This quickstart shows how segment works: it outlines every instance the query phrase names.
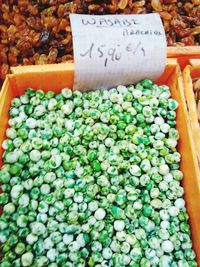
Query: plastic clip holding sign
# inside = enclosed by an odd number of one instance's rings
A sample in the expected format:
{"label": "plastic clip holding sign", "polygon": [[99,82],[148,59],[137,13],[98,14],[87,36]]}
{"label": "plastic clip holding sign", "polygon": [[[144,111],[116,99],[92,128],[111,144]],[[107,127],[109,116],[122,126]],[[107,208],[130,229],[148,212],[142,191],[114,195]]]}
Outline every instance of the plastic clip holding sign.
{"label": "plastic clip holding sign", "polygon": [[164,29],[159,14],[133,15],[86,15],[70,14],[70,18],[72,30],[74,51],[75,73],[74,90],[92,90],[102,88],[106,89],[121,84],[125,85],[135,83],[143,79],[148,78],[152,80],[158,79],[164,70],[166,63],[166,39]]}

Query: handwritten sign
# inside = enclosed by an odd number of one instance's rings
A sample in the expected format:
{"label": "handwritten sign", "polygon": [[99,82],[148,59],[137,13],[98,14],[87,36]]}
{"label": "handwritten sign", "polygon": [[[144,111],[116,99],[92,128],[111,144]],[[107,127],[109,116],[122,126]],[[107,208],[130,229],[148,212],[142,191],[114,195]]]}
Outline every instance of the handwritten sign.
{"label": "handwritten sign", "polygon": [[145,78],[155,80],[161,75],[164,69],[166,61],[166,39],[164,29],[159,14],[135,15],[110,15],[98,16],[70,14],[70,18],[72,30],[74,51],[75,73],[74,89],[83,90],[92,90],[102,88],[110,88],[120,84],[126,85],[137,82]]}

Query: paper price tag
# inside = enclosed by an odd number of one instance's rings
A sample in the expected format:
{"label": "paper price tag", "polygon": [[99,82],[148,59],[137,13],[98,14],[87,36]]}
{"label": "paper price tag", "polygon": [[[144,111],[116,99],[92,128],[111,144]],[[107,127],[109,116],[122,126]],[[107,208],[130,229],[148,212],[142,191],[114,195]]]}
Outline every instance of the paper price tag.
{"label": "paper price tag", "polygon": [[83,90],[92,90],[102,88],[109,88],[121,84],[125,85],[138,82],[143,79],[148,78],[154,80],[158,78],[162,73],[165,67],[166,61],[166,41],[164,29],[159,14],[135,15],[103,15],[98,16],[70,14],[70,18],[72,30],[74,51],[75,73],[74,89]]}

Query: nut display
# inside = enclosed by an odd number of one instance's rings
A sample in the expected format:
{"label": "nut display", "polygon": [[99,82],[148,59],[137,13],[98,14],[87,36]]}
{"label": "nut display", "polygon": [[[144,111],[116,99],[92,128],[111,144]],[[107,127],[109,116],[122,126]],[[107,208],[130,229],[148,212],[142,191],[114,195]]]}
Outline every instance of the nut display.
{"label": "nut display", "polygon": [[0,196],[0,202],[3,206],[3,212],[0,218],[0,240],[2,247],[1,267],[41,266],[58,267],[88,266],[92,267],[111,266],[119,267],[126,266],[161,266],[170,267],[185,266],[196,267],[195,254],[192,248],[191,234],[185,203],[183,198],[184,190],[180,183],[184,175],[179,169],[181,156],[176,149],[180,133],[176,130],[176,111],[178,104],[172,97],[169,89],[166,85],[158,86],[148,80],[144,80],[133,86],[119,86],[108,91],[80,92],[64,88],[59,94],[49,91],[45,93],[41,90],[27,89],[25,94],[14,98],[11,103],[9,125],[3,145],[5,151],[3,155],[3,164],[0,174],[1,187],[3,192]]}
{"label": "nut display", "polygon": [[94,14],[142,14],[154,12],[160,13],[166,33],[168,46],[184,46],[199,45],[200,27],[200,0],[185,1],[171,0],[142,0],[138,1],[130,0],[98,0],[94,1],[90,0],[76,0],[72,1],[64,0],[17,0],[4,0],[0,2],[0,80],[5,79],[5,75],[9,72],[9,66],[40,64],[65,62],[73,59],[72,37],[69,19],[69,13]]}

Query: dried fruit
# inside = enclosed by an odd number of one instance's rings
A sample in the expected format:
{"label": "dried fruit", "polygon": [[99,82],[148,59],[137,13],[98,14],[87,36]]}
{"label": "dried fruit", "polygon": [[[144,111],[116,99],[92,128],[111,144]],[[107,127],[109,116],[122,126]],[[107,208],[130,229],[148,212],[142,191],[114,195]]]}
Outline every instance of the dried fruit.
{"label": "dried fruit", "polygon": [[192,3],[195,5],[200,5],[200,0],[192,0]]}
{"label": "dried fruit", "polygon": [[121,10],[125,9],[128,3],[128,0],[120,0],[119,4],[118,5],[119,9],[123,9]]}
{"label": "dried fruit", "polygon": [[162,10],[162,6],[160,0],[151,0],[151,4],[153,9],[158,12],[161,12]]}

